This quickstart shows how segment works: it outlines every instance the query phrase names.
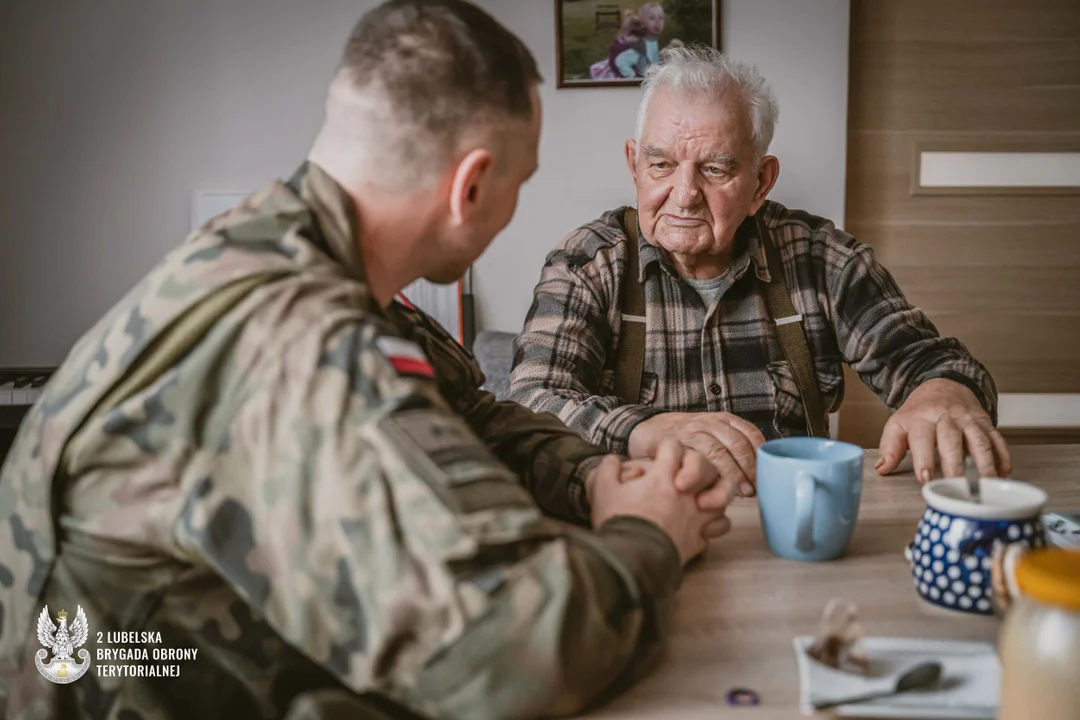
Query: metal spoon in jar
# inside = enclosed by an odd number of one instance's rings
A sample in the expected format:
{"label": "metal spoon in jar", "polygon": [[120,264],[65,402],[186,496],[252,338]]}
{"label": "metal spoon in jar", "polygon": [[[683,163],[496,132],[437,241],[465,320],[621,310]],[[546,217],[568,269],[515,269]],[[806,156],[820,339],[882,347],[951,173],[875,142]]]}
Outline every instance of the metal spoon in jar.
{"label": "metal spoon in jar", "polygon": [[980,480],[981,474],[977,468],[972,458],[967,456],[965,462],[965,475],[971,500],[976,503],[981,503],[980,486]]}
{"label": "metal spoon in jar", "polygon": [[941,664],[937,662],[926,662],[915,666],[899,675],[894,684],[887,688],[844,698],[825,701],[813,702],[812,705],[815,710],[823,710],[843,705],[859,703],[869,700],[893,695],[913,690],[931,687],[937,684],[941,678],[942,670]]}

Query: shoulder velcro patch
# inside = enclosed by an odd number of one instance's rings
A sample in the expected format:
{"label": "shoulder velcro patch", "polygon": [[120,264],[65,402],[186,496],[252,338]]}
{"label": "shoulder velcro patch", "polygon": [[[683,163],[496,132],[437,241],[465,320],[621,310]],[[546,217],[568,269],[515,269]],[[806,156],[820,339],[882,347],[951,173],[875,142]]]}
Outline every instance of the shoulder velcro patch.
{"label": "shoulder velcro patch", "polygon": [[399,337],[387,336],[376,337],[375,343],[379,351],[390,363],[399,374],[434,378],[435,374],[434,368],[422,350],[417,344]]}

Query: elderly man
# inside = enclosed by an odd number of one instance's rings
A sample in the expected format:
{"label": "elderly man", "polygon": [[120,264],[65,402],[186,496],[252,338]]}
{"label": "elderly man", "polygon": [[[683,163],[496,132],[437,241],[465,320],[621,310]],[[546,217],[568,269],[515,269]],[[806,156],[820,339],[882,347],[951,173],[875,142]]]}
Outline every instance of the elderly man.
{"label": "elderly man", "polygon": [[756,447],[767,438],[797,434],[825,435],[826,413],[840,406],[845,361],[894,412],[883,431],[878,472],[890,473],[910,450],[919,479],[932,479],[937,451],[945,474],[961,474],[966,451],[984,474],[1007,475],[1011,470],[1008,449],[995,424],[996,389],[989,374],[956,339],[941,337],[923,313],[908,303],[888,272],[876,262],[870,248],[835,228],[831,221],[766,200],[779,174],[779,160],[768,153],[778,109],[766,82],[751,68],[729,60],[710,47],[670,49],[645,78],[635,139],[626,142],[626,159],[636,187],[637,209],[616,208],[571,233],[547,260],[522,332],[516,341],[509,397],[537,411],[551,411],[590,440],[631,456],[648,454],[663,437],[676,437],[710,457],[723,476],[739,482],[742,495],[754,492]]}
{"label": "elderly man", "polygon": [[[276,182],[205,226],[170,254],[78,342],[23,425],[0,476],[0,716],[8,718],[175,718],[458,717],[528,717],[575,712],[638,677],[667,631],[669,610],[683,565],[729,525],[722,511],[735,486],[716,485],[705,503],[693,494],[712,485],[717,474],[705,459],[671,439],[650,460],[622,462],[556,421],[478,390],[483,378],[470,357],[425,316],[393,300],[397,292],[420,276],[443,282],[458,278],[512,217],[520,186],[536,170],[540,117],[536,64],[521,42],[482,11],[460,0],[394,0],[366,14],[353,31],[327,101],[327,118],[307,162],[289,182]],[[185,652],[184,662],[158,661],[156,651]],[[542,516],[542,511],[594,528],[595,532]]]}

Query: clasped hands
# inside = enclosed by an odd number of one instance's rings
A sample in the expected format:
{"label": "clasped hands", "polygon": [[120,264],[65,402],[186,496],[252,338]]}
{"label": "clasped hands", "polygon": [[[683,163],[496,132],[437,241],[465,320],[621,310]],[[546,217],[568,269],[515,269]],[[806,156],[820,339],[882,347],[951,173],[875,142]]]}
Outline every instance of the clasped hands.
{"label": "clasped hands", "polygon": [[585,484],[591,508],[591,520],[594,527],[600,527],[606,520],[618,516],[635,516],[651,521],[667,534],[677,549],[683,565],[704,550],[708,541],[729,532],[731,525],[724,512],[735,494],[735,484],[721,477],[713,464],[700,454],[671,437],[659,441],[653,458],[625,460],[615,455],[607,455],[587,477]]}

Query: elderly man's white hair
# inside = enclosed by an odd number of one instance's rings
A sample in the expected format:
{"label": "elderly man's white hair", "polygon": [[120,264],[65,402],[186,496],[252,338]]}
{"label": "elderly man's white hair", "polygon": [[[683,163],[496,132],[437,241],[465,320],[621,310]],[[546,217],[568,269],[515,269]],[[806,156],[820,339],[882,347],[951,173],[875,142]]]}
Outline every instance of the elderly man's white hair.
{"label": "elderly man's white hair", "polygon": [[756,166],[767,153],[772,140],[779,111],[777,101],[766,81],[753,66],[729,59],[716,49],[704,44],[664,49],[661,60],[647,67],[642,85],[643,91],[638,111],[635,138],[639,151],[641,137],[649,104],[656,89],[665,86],[679,93],[717,97],[735,87],[742,91],[749,107]]}

